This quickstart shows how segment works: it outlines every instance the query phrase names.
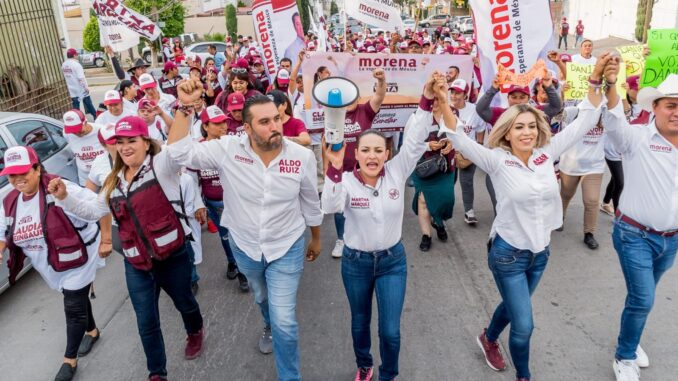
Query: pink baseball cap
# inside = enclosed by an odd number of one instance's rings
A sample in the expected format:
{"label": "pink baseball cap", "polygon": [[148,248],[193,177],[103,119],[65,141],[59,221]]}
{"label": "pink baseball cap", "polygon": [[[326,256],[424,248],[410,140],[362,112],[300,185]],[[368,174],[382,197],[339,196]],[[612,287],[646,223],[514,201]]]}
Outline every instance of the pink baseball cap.
{"label": "pink baseball cap", "polygon": [[522,86],[513,84],[511,85],[505,85],[505,89],[506,87],[508,89],[507,93],[510,94],[517,91],[525,94],[530,97],[530,93],[529,86]]}
{"label": "pink baseball cap", "polygon": [[572,62],[572,58],[571,55],[564,53],[560,55],[560,58],[562,62]]}
{"label": "pink baseball cap", "polygon": [[164,73],[170,72],[169,71],[177,68],[176,64],[175,63],[171,61],[167,61],[164,65],[163,72]]}
{"label": "pink baseball cap", "polygon": [[64,133],[74,134],[78,133],[82,130],[83,126],[86,121],[85,115],[79,110],[74,109],[65,113],[63,117],[64,129]]}
{"label": "pink baseball cap", "polygon": [[640,76],[638,75],[633,75],[635,76],[631,76],[627,77],[626,82],[630,90],[639,90],[639,82]]}
{"label": "pink baseball cap", "polygon": [[227,111],[229,112],[241,110],[244,108],[245,98],[243,94],[238,92],[234,93],[232,93],[227,96]]}
{"label": "pink baseball cap", "polygon": [[109,105],[118,104],[122,102],[122,99],[119,92],[115,90],[109,90],[105,93],[104,98],[104,105]]}
{"label": "pink baseball cap", "polygon": [[155,80],[151,74],[145,73],[146,74],[142,74],[139,78],[139,84],[141,89],[144,90],[151,88],[155,88],[157,84]]}
{"label": "pink baseball cap", "polygon": [[249,68],[249,64],[247,60],[243,58],[239,58],[236,62],[234,66],[236,68],[240,68],[247,69]]}
{"label": "pink baseball cap", "polygon": [[[209,122],[216,123],[220,123],[224,122],[227,118],[221,109],[217,105],[212,105],[203,110],[200,115],[200,118],[203,124],[207,124]],[[234,94],[236,93],[231,93]]]}
{"label": "pink baseball cap", "polygon": [[142,98],[138,103],[138,109],[152,108],[158,105],[157,104],[155,101],[154,101],[147,98]]}
{"label": "pink baseball cap", "polygon": [[140,136],[148,138],[149,136],[148,127],[144,121],[144,120],[139,117],[135,116],[128,116],[118,121],[115,126],[115,137],[138,137]]}
{"label": "pink baseball cap", "polygon": [[116,144],[115,131],[115,124],[109,123],[99,129],[97,136],[99,141],[103,145],[112,145]]}
{"label": "pink baseball cap", "polygon": [[4,169],[0,172],[0,176],[23,174],[27,173],[35,164],[39,163],[38,157],[34,149],[30,147],[20,146],[14,146],[6,150],[4,154]]}
{"label": "pink baseball cap", "polygon": [[78,54],[76,49],[72,48],[69,48],[66,53],[67,54],[67,58],[72,58],[76,56]]}
{"label": "pink baseball cap", "polygon": [[276,78],[279,84],[281,85],[285,85],[289,83],[290,79],[290,75],[288,71],[284,69],[282,69],[278,71]]}
{"label": "pink baseball cap", "polygon": [[456,80],[452,82],[451,87],[450,85],[449,90],[452,90],[466,94],[469,88],[468,83],[463,79],[456,79]]}

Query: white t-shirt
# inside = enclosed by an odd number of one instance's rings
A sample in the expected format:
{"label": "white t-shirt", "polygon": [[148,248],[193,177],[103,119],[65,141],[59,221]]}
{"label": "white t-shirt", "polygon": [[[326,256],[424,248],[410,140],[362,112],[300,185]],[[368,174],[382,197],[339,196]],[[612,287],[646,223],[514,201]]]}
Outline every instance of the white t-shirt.
{"label": "white t-shirt", "polygon": [[466,101],[464,109],[458,109],[459,114],[459,118],[463,125],[464,131],[469,138],[475,141],[477,140],[476,137],[478,132],[484,132],[488,126],[486,122],[480,118],[476,111],[476,105]]}
{"label": "white t-shirt", "polygon": [[160,142],[161,144],[165,143],[167,139],[168,131],[167,127],[162,118],[157,115],[155,120],[152,124],[148,126],[149,137]]}
{"label": "white t-shirt", "polygon": [[[105,261],[98,256],[99,237],[91,244],[87,248],[88,259],[87,263],[80,267],[62,272],[56,272],[48,263],[47,243],[44,239],[39,207],[39,194],[24,202],[22,194],[18,198],[15,220],[16,222],[13,235],[14,244],[22,248],[25,255],[29,258],[34,269],[38,271],[50,288],[60,291],[64,289],[71,290],[79,290],[94,281],[97,268],[105,266]],[[89,242],[96,234],[98,237],[98,230],[95,221],[91,221],[88,227],[80,232],[83,242]],[[0,236],[4,241],[7,225],[4,208],[0,204]],[[76,227],[83,226],[88,223],[66,212],[67,216]],[[78,187],[73,183],[65,181],[68,191]]]}
{"label": "white t-shirt", "polygon": [[96,158],[93,162],[89,174],[88,179],[94,184],[98,187],[102,186],[106,178],[110,173],[112,169],[111,162],[111,158],[108,153],[104,153]]}
{"label": "white t-shirt", "polygon": [[577,55],[572,56],[572,63],[579,64],[595,65],[596,61],[596,57],[592,55],[589,59],[585,58],[580,54],[575,54]]}
{"label": "white t-shirt", "polygon": [[104,126],[110,124],[114,125],[121,119],[128,116],[132,116],[136,115],[136,110],[132,112],[127,109],[126,110],[123,105],[123,112],[119,116],[115,116],[110,113],[110,111],[106,111],[101,114],[96,118],[95,123]]}
{"label": "white t-shirt", "polygon": [[[580,140],[572,147],[562,153],[560,157],[559,168],[562,173],[572,176],[581,176],[589,174],[595,174],[604,173],[605,169],[604,138],[604,129],[601,127],[596,127],[589,130],[584,137]],[[563,110],[564,114],[561,131],[567,127],[578,115],[578,107],[567,107]]]}
{"label": "white t-shirt", "polygon": [[73,98],[79,98],[81,99],[88,95],[87,88],[87,83],[82,65],[74,59],[66,59],[62,65],[62,72],[66,81],[70,97]]}
{"label": "white t-shirt", "polygon": [[123,110],[131,115],[136,115],[138,110],[138,106],[136,100],[135,101],[131,101],[123,98]]}
{"label": "white t-shirt", "polygon": [[105,153],[105,149],[98,140],[97,134],[101,126],[97,124],[90,124],[92,127],[92,131],[85,136],[79,137],[74,134],[64,134],[70,149],[74,153],[78,173],[79,183],[82,187],[85,185],[93,162],[96,157]]}

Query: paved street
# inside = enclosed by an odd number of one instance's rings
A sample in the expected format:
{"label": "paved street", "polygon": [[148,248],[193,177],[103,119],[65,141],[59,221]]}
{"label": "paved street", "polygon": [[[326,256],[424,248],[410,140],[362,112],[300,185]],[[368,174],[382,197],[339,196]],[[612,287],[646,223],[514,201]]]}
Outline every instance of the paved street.
{"label": "paved street", "polygon": [[[401,380],[514,380],[514,367],[499,374],[488,369],[473,338],[487,322],[499,297],[486,263],[485,243],[492,215],[482,173],[476,179],[479,226],[470,228],[463,224],[459,186],[455,217],[447,223],[451,241],[444,244],[435,240],[431,252],[421,253],[417,248],[420,236],[416,219],[409,207],[412,195],[407,192],[403,238],[408,254],[408,288],[402,324]],[[574,380],[614,380],[611,365],[624,295],[623,281],[610,238],[611,218],[601,214],[598,237],[602,248],[590,252],[581,241],[582,204],[576,195],[563,233],[554,232],[551,262],[534,297],[535,328],[531,347],[533,379],[543,381]],[[217,380],[250,381],[275,379],[273,357],[259,354],[255,346],[263,323],[251,295],[239,293],[236,282],[224,279],[225,260],[216,235],[204,232],[205,262],[198,267],[202,277],[199,297],[207,331],[205,355],[191,363],[183,359],[184,333],[179,315],[164,294],[161,298],[161,313],[168,358],[168,370],[172,380]],[[302,369],[305,380],[350,380],[355,366],[351,347],[349,311],[340,276],[340,262],[329,255],[335,239],[332,218],[326,218],[323,228],[323,254],[315,263],[307,264],[299,292],[298,311],[301,340]],[[17,286],[0,296],[0,336],[4,340],[0,350],[2,380],[50,380],[59,368],[65,343],[65,327],[61,295],[47,288],[36,272],[30,272]],[[135,319],[125,288],[121,257],[115,254],[98,274],[93,309],[103,336],[92,353],[80,361],[77,380],[144,380],[146,375],[145,361],[136,330]],[[672,363],[678,356],[675,340],[678,330],[675,320],[678,309],[672,292],[678,285],[674,270],[664,276],[642,344],[651,359],[651,367],[643,371],[643,380],[676,380]],[[379,358],[375,324],[373,334],[374,354]],[[507,351],[506,332],[500,339]]]}

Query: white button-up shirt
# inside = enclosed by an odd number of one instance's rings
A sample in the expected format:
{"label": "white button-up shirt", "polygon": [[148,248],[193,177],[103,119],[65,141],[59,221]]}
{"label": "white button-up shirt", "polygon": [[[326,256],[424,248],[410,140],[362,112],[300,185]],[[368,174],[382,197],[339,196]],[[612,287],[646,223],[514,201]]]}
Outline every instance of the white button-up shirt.
{"label": "white button-up shirt", "polygon": [[604,113],[603,118],[604,128],[617,151],[623,155],[622,164],[626,181],[620,200],[619,211],[643,225],[659,231],[668,231],[678,229],[678,147],[673,145],[659,133],[654,120],[647,125],[628,125],[620,101],[616,107]]}
{"label": "white button-up shirt", "polygon": [[549,244],[552,231],[561,226],[563,219],[562,203],[557,179],[555,173],[553,163],[561,154],[581,140],[588,131],[596,124],[601,112],[601,108],[594,108],[590,101],[586,100],[579,104],[579,115],[565,130],[553,137],[548,145],[534,149],[527,166],[510,152],[500,148],[489,149],[478,144],[461,131],[447,134],[456,149],[490,176],[497,196],[497,213],[489,236],[493,238],[498,234],[513,247],[523,250],[529,250],[535,253],[543,251]]}
{"label": "white button-up shirt", "polygon": [[397,244],[401,239],[403,222],[405,187],[406,180],[413,170],[418,160],[426,150],[427,145],[426,140],[430,131],[437,130],[437,126],[432,126],[432,113],[419,108],[409,119],[406,127],[404,142],[400,152],[385,164],[383,173],[374,188],[367,185],[363,182],[357,171],[343,173],[329,166],[322,194],[322,209],[325,214],[343,212],[346,219],[344,239],[347,247],[362,251],[374,251],[385,250]]}
{"label": "white button-up shirt", "polygon": [[187,136],[167,147],[172,157],[188,168],[210,169],[218,171],[223,187],[224,210],[221,217],[221,225],[227,227],[236,245],[255,261],[261,261],[262,254],[268,263],[285,255],[289,249],[301,236],[307,226],[320,226],[323,218],[317,191],[316,161],[312,151],[295,143],[284,139],[281,153],[266,167],[257,154],[252,150],[248,135],[242,136],[228,136],[200,143]]}

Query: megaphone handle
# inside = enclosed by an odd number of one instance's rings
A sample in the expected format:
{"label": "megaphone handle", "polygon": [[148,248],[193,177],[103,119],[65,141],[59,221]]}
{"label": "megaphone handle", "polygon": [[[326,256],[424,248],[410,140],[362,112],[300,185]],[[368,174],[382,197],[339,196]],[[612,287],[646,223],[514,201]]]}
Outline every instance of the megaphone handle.
{"label": "megaphone handle", "polygon": [[342,143],[338,143],[334,144],[331,145],[331,149],[333,152],[337,152],[340,151],[343,145],[343,141]]}

